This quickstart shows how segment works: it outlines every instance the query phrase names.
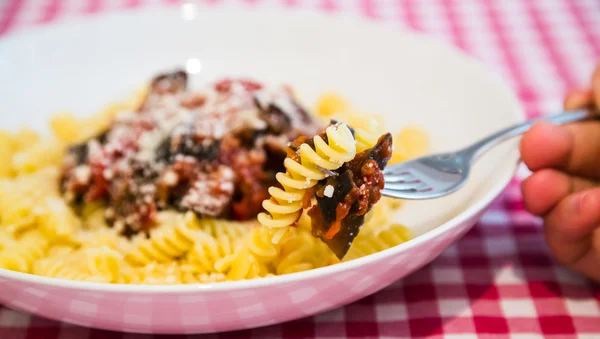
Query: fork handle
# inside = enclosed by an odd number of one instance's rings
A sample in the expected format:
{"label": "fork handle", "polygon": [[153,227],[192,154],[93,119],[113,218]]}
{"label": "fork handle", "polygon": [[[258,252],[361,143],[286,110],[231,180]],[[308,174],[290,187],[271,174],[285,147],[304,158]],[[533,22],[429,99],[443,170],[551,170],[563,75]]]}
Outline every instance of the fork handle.
{"label": "fork handle", "polygon": [[463,155],[469,159],[471,164],[490,149],[498,144],[514,137],[519,136],[526,132],[536,123],[542,121],[550,122],[556,124],[563,124],[585,120],[596,119],[600,117],[598,113],[592,110],[579,110],[575,111],[569,111],[558,114],[529,120],[523,123],[506,128],[491,135],[460,151]]}

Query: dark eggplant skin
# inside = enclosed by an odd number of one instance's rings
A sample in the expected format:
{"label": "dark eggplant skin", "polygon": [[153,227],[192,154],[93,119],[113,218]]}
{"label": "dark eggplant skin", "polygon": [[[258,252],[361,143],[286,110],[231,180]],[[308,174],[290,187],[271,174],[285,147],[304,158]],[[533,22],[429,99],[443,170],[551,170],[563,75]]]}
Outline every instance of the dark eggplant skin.
{"label": "dark eggplant skin", "polygon": [[[360,211],[360,203],[358,193],[359,187],[363,184],[362,169],[368,162],[375,161],[378,167],[378,171],[383,171],[391,157],[392,149],[392,137],[389,133],[382,136],[374,147],[360,153],[351,161],[336,171],[338,175],[330,177],[317,184],[317,190],[331,184],[335,188],[332,197],[316,194],[317,205],[309,212],[313,222],[313,234],[321,239],[336,255],[340,260],[344,257],[364,222],[365,215],[381,197],[378,187],[373,187],[371,192],[361,199],[368,199],[367,209]],[[341,221],[340,229],[330,240],[325,236],[336,220],[337,207],[343,203],[347,204],[349,199],[352,204],[349,211]]]}
{"label": "dark eggplant skin", "polygon": [[160,74],[158,76],[154,77],[151,83],[151,93],[160,95],[169,93],[173,94],[185,91],[187,87],[188,83],[188,75],[185,71],[181,70],[177,70],[172,72]]}

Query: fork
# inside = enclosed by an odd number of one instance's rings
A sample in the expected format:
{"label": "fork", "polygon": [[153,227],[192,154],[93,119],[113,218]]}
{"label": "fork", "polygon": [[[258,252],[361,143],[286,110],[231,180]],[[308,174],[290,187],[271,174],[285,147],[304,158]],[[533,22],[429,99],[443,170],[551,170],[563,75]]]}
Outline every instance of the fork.
{"label": "fork", "polygon": [[454,192],[464,186],[468,180],[471,167],[482,155],[495,146],[505,141],[522,134],[529,130],[533,124],[542,120],[556,124],[561,124],[598,118],[600,116],[591,110],[579,110],[531,120],[501,130],[465,148],[455,152],[442,153],[422,157],[389,166],[384,171],[385,185],[382,194],[388,197],[410,200],[418,200],[438,198]]}

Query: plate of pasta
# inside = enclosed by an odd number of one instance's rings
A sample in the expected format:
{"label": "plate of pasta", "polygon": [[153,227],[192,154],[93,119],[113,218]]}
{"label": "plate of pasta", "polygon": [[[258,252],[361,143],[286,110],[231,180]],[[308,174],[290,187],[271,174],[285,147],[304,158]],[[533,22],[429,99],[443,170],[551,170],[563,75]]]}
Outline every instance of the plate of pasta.
{"label": "plate of pasta", "polygon": [[0,41],[0,75],[11,82],[0,85],[5,96],[0,105],[0,227],[0,302],[10,307],[64,322],[112,330],[152,333],[209,333],[263,326],[320,313],[374,293],[427,264],[468,231],[510,181],[519,158],[514,144],[502,145],[480,160],[467,187],[448,197],[424,202],[395,201],[381,196],[385,166],[431,152],[455,149],[498,128],[524,119],[518,101],[500,79],[471,57],[425,37],[357,19],[278,10],[241,13],[224,8],[185,5],[180,8],[113,14],[55,25],[41,30],[15,34]]}

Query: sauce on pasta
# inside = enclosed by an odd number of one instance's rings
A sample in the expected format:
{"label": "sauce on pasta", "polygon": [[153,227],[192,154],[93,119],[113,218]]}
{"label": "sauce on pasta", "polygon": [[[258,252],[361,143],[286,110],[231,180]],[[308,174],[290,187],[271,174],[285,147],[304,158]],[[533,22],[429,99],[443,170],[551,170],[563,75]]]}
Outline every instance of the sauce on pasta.
{"label": "sauce on pasta", "polygon": [[122,113],[101,135],[71,147],[64,161],[62,181],[62,190],[69,201],[74,204],[102,201],[108,205],[106,216],[107,221],[127,235],[149,230],[156,225],[157,213],[162,210],[192,211],[201,216],[238,220],[250,220],[261,211],[261,202],[268,197],[267,188],[275,183],[274,174],[282,170],[286,144],[300,135],[312,135],[323,127],[297,103],[289,89],[268,90],[260,83],[244,79],[228,79],[220,80],[198,91],[187,90],[187,73],[177,71],[155,77],[151,84],[149,93],[136,111]]}

